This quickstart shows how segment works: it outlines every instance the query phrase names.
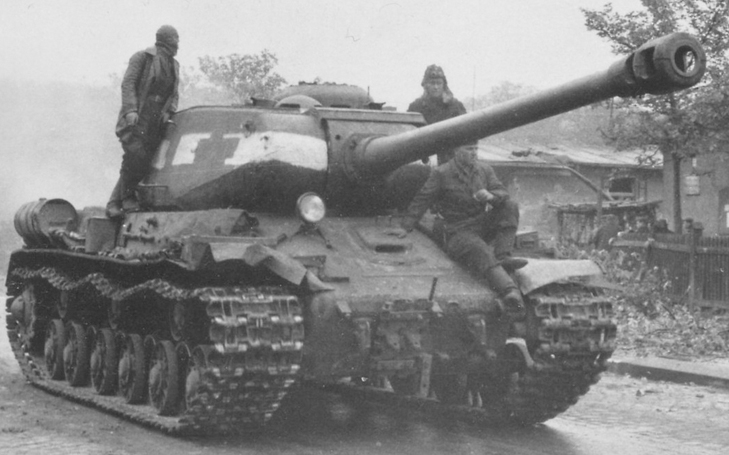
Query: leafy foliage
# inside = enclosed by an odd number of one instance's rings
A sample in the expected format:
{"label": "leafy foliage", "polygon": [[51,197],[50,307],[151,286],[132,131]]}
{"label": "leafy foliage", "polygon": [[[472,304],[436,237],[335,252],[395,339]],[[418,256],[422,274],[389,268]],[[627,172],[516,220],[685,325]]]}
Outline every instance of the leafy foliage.
{"label": "leafy foliage", "polygon": [[[585,107],[529,124],[519,128],[492,136],[487,141],[497,143],[501,141],[528,146],[530,144],[538,144],[543,146],[553,144],[577,144],[590,147],[605,147],[605,141],[601,131],[609,124],[611,112],[608,105],[598,103],[592,106]],[[486,94],[473,98],[466,98],[462,101],[469,109],[478,110],[509,101],[513,99],[533,94],[537,92],[536,88],[504,81],[490,89]]]}
{"label": "leafy foliage", "polygon": [[562,250],[563,256],[595,260],[602,267],[608,280],[623,290],[608,292],[615,310],[618,329],[618,350],[637,356],[649,355],[696,359],[722,357],[729,355],[729,319],[720,315],[705,315],[692,311],[683,295],[676,295],[664,273],[658,268],[647,270],[639,254],[620,251],[597,251],[587,252],[571,247]]}
{"label": "leafy foliage", "polygon": [[227,56],[214,58],[210,56],[206,56],[199,58],[200,69],[212,83],[222,87],[235,97],[239,103],[244,103],[251,97],[269,98],[286,83],[285,79],[273,70],[278,62],[277,57],[268,50],[264,50],[259,54],[232,54]]}
{"label": "leafy foliage", "polygon": [[700,153],[717,149],[726,139],[725,125],[729,119],[729,59],[726,54],[729,47],[729,6],[725,0],[641,0],[644,10],[620,14],[615,12],[609,3],[600,10],[583,9],[587,28],[609,41],[615,54],[625,54],[633,51],[649,40],[677,31],[688,32],[697,38],[704,48],[707,58],[707,70],[704,80],[695,88],[663,96],[647,96],[637,99],[623,100],[617,104],[618,114],[612,129],[607,134],[620,148],[633,148],[658,149],[662,152],[682,156],[694,156]]}
{"label": "leafy foliage", "polygon": [[[612,44],[613,52],[621,54],[633,51],[649,40],[670,33],[679,31],[688,32],[698,39],[706,53],[707,70],[702,82],[690,89],[662,96],[648,96],[615,102],[616,116],[605,136],[620,149],[642,149],[655,154],[658,149],[673,165],[673,182],[680,179],[680,164],[683,159],[703,153],[728,150],[729,138],[725,126],[729,120],[729,58],[726,53],[729,48],[729,4],[724,0],[641,0],[644,9],[623,14],[616,13],[609,3],[600,10],[583,9],[587,27]],[[673,223],[680,230],[682,216],[680,186],[676,183],[673,187]]]}
{"label": "leafy foliage", "polygon": [[179,90],[180,96],[178,109],[182,109],[193,106],[202,105],[227,105],[231,104],[231,98],[237,102],[236,97],[223,87],[210,83],[205,76],[199,69],[190,66],[180,68],[180,75]]}

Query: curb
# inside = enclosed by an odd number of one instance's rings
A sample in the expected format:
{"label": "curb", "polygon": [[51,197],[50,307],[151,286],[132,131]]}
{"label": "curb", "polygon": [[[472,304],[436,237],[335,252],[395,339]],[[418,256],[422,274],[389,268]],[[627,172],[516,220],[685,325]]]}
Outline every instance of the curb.
{"label": "curb", "polygon": [[627,375],[638,378],[644,378],[655,381],[663,381],[684,384],[692,384],[729,389],[729,363],[718,365],[706,363],[684,361],[655,357],[648,357],[644,358],[620,358],[608,360],[608,371],[616,374]]}

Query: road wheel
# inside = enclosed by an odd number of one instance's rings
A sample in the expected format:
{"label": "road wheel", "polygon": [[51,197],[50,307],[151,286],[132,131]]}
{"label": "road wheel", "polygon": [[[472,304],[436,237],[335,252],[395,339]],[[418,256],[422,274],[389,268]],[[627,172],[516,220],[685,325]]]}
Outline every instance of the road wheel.
{"label": "road wheel", "polygon": [[63,353],[63,360],[65,377],[71,386],[76,387],[83,386],[88,383],[89,369],[89,359],[88,346],[86,338],[86,332],[84,328],[81,324],[75,322],[69,321],[66,326],[66,341]]}
{"label": "road wheel", "polygon": [[117,381],[118,360],[115,339],[112,329],[104,328],[97,330],[96,341],[91,356],[91,382],[97,392],[101,395],[108,395],[114,392]]}
{"label": "road wheel", "polygon": [[46,334],[44,350],[45,365],[48,372],[52,379],[59,380],[64,379],[64,372],[63,353],[66,342],[65,328],[61,319],[54,319],[50,321]]}
{"label": "road wheel", "polygon": [[136,333],[127,335],[121,351],[118,367],[119,391],[128,404],[137,404],[145,401],[147,389],[147,373],[143,342],[141,336]]}
{"label": "road wheel", "polygon": [[203,404],[206,395],[203,386],[203,373],[208,367],[209,361],[209,357],[214,351],[214,347],[207,345],[201,345],[194,348],[186,369],[185,388],[185,405],[188,410],[199,404]]}
{"label": "road wheel", "polygon": [[178,409],[179,375],[177,357],[173,343],[167,340],[162,340],[156,344],[149,374],[149,394],[151,403],[157,410],[159,415],[167,416],[175,414]]}

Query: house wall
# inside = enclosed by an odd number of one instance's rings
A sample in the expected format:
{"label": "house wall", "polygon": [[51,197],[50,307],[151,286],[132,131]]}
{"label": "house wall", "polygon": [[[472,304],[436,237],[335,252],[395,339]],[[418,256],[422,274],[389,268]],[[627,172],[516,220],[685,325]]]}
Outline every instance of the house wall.
{"label": "house wall", "polygon": [[518,202],[520,207],[520,230],[537,230],[542,238],[557,237],[559,228],[555,209],[550,209],[550,204],[586,203],[597,201],[596,193],[586,184],[567,171],[547,168],[521,168],[494,166],[499,179],[506,185],[512,198]]}
{"label": "house wall", "polygon": [[[729,235],[729,156],[725,153],[716,153],[698,156],[694,159],[683,159],[680,164],[681,210],[683,219],[691,218],[704,225],[704,235]],[[663,177],[664,187],[664,206],[671,229],[675,230],[673,223],[673,160],[669,157],[664,157],[664,173]],[[686,178],[690,175],[698,176],[699,186],[699,195],[687,195]]]}
{"label": "house wall", "polygon": [[[597,192],[569,171],[544,167],[519,167],[493,163],[493,166],[499,178],[507,186],[511,197],[520,204],[520,230],[534,230],[539,232],[542,238],[558,237],[559,227],[556,212],[549,204],[574,204],[597,203]],[[662,173],[660,169],[643,170],[634,169],[630,170],[637,178],[646,181],[648,200],[660,200],[663,194]],[[606,180],[615,169],[610,167],[582,166],[579,171],[597,186],[601,176]]]}
{"label": "house wall", "polygon": [[[663,172],[660,168],[642,169],[634,168],[636,169],[622,170],[625,174],[636,178],[637,181],[641,182],[640,191],[637,197],[638,200],[649,201],[664,200],[663,181]],[[577,170],[598,185],[602,176],[605,180],[605,184],[607,187],[607,180],[616,169],[611,167],[595,167],[582,165],[577,168]]]}

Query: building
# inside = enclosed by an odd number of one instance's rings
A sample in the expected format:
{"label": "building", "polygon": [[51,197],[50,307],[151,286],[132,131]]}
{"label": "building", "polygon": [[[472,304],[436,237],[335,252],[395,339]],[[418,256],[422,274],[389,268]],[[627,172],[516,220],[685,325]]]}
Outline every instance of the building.
{"label": "building", "polygon": [[[519,202],[521,215],[520,230],[533,230],[539,232],[541,238],[569,239],[576,243],[585,245],[596,226],[598,200],[602,202],[600,213],[617,213],[623,222],[631,222],[638,214],[644,214],[652,218],[665,217],[661,205],[664,194],[663,187],[662,163],[647,165],[639,164],[640,151],[617,152],[609,148],[599,149],[579,146],[563,145],[549,147],[531,144],[527,146],[510,142],[486,141],[479,142],[479,157],[492,165],[514,199]],[[598,196],[602,187],[602,197]]]}
{"label": "building", "polygon": [[[680,187],[681,217],[685,219],[689,218],[702,224],[705,235],[729,235],[729,156],[724,152],[700,155],[692,159],[683,159],[680,163]],[[669,221],[673,221],[674,207],[674,189],[673,160],[667,156],[665,160],[663,207]]]}

